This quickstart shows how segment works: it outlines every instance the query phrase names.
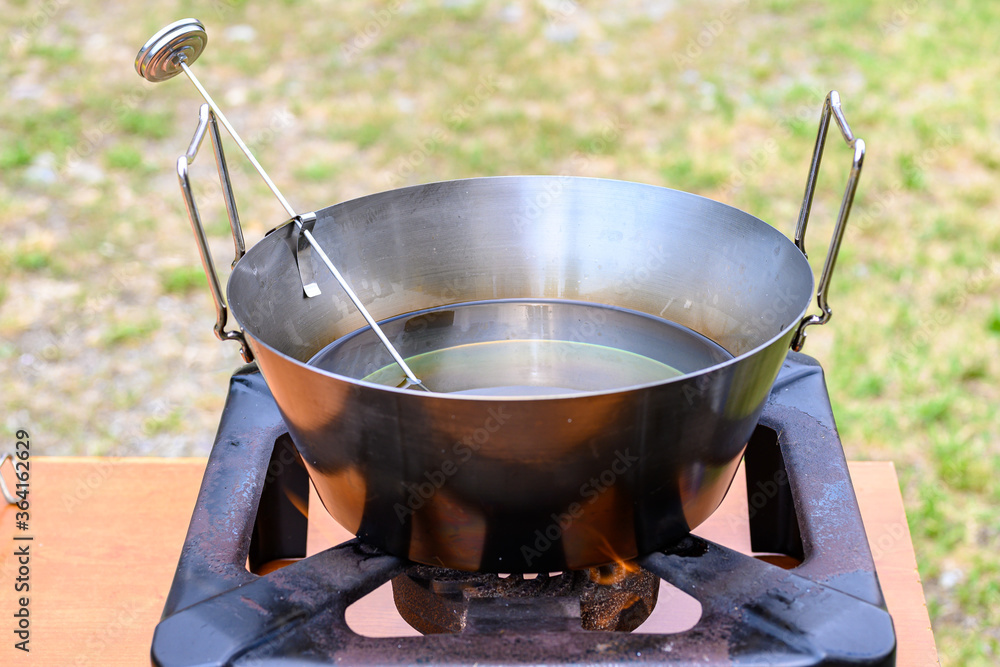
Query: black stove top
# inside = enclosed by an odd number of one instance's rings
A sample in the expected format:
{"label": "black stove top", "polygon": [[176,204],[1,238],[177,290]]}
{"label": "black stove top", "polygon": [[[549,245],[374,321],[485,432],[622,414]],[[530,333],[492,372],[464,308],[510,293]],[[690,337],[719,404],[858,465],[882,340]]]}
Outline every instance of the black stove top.
{"label": "black stove top", "polygon": [[[262,376],[252,364],[235,373],[172,587],[153,641],[152,660],[156,666],[370,664],[615,664],[625,662],[673,665],[895,665],[895,633],[884,603],[819,364],[805,355],[790,353],[745,453],[751,546],[754,552],[784,555],[795,567],[786,569],[695,536],[687,536],[672,548],[642,557],[634,563],[533,578],[457,572],[416,565],[384,553],[355,539],[305,559],[307,521],[300,505],[308,499],[309,482]],[[398,610],[424,636],[380,638],[357,635],[344,620],[346,607],[391,580]],[[633,633],[655,606],[660,578],[700,601],[702,617],[690,630],[672,634]],[[260,577],[249,571],[288,557],[302,559]]]}

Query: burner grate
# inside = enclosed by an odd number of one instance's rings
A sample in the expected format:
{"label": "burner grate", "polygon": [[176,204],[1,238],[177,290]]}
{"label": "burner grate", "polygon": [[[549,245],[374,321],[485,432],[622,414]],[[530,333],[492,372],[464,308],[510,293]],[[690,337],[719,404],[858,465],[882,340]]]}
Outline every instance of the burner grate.
{"label": "burner grate", "polygon": [[[638,561],[644,571],[667,581],[700,601],[702,619],[687,632],[667,635],[584,629],[581,608],[568,593],[575,587],[588,590],[586,573],[564,573],[565,582],[545,581],[525,586],[559,590],[544,600],[559,613],[542,617],[530,609],[539,598],[506,598],[462,594],[439,629],[453,630],[419,637],[375,638],[357,635],[345,624],[346,607],[393,578],[421,589],[441,573],[392,557],[355,539],[260,577],[246,571],[278,559],[304,556],[307,524],[294,499],[308,499],[308,479],[262,378],[251,364],[235,374],[170,594],[151,649],[156,666],[452,663],[456,664],[557,664],[639,662],[650,664],[781,665],[895,665],[895,634],[885,607],[819,365],[808,356],[792,353],[787,359],[745,455],[752,546],[755,551],[784,554],[802,563],[788,570],[694,536]],[[625,619],[591,627],[628,629],[639,624],[626,613]]]}
{"label": "burner grate", "polygon": [[518,575],[503,577],[490,573],[470,573],[418,565],[412,567],[392,580],[393,595],[397,610],[409,625],[425,634],[465,632],[483,634],[500,630],[528,632],[540,627],[551,632],[555,626],[577,629],[612,631],[633,631],[648,618],[656,603],[660,580],[653,574],[630,563],[528,578]]}

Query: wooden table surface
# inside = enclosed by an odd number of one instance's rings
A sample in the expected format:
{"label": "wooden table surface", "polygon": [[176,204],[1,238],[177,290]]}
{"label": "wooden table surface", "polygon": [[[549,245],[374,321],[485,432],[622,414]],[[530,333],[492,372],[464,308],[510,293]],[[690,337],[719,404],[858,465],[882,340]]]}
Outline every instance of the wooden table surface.
{"label": "wooden table surface", "polygon": [[[37,457],[31,461],[29,530],[17,530],[15,506],[0,507],[0,538],[4,545],[0,566],[0,665],[107,666],[149,664],[149,648],[173,575],[205,465],[205,459]],[[911,667],[938,665],[936,651],[893,464],[880,462],[853,462],[850,468],[879,575],[898,636],[897,665]],[[704,537],[744,551],[749,549],[744,478],[740,473],[722,507],[696,532]],[[310,553],[343,539],[345,532],[324,513],[310,521]],[[30,653],[15,650],[18,600],[22,596],[28,596]],[[14,592],[20,566],[14,552],[29,544],[29,593]],[[347,617],[356,631],[368,631],[356,626],[358,614],[353,606]],[[391,634],[394,621],[386,620],[384,627]],[[314,497],[310,507],[322,507]]]}

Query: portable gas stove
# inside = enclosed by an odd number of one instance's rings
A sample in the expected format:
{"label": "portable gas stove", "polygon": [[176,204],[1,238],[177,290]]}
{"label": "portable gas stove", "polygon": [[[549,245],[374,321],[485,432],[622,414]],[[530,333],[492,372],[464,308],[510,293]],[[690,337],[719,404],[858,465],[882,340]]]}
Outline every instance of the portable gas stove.
{"label": "portable gas stove", "polygon": [[[309,481],[263,378],[252,364],[241,369],[234,377],[177,570],[151,649],[157,666],[355,664],[606,664],[617,663],[743,665],[895,665],[895,632],[883,599],[819,363],[796,352],[787,358],[745,455],[752,550],[792,565],[789,569],[694,536],[630,564],[531,578],[434,569],[388,555],[356,539],[306,558],[306,503]],[[347,607],[391,580],[396,608],[424,636],[368,637],[355,633],[344,618]],[[661,578],[699,601],[703,612],[695,626],[685,631],[659,635],[640,626],[655,606]],[[284,559],[299,559],[266,574],[256,575]]]}

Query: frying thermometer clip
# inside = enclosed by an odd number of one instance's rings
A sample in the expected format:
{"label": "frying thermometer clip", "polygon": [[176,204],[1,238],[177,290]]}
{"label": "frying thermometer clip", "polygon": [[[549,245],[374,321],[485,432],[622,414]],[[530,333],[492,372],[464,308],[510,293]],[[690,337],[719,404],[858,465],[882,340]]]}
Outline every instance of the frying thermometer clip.
{"label": "frying thermometer clip", "polygon": [[170,24],[153,35],[138,52],[135,62],[136,72],[148,81],[156,83],[167,80],[183,72],[205,100],[207,108],[203,105],[198,128],[186,153],[178,161],[178,173],[192,226],[200,250],[203,267],[209,280],[217,311],[216,335],[225,340],[232,339],[241,342],[244,359],[253,359],[242,332],[225,331],[227,308],[187,176],[187,168],[194,160],[207,128],[211,128],[214,148],[236,246],[236,263],[244,252],[243,238],[216,121],[221,123],[296,225],[299,235],[296,256],[306,298],[316,297],[321,293],[315,281],[304,282],[311,275],[311,267],[303,271],[307,258],[298,255],[310,247],[334,277],[405,375],[410,386],[429,391],[411,370],[311,232],[314,214],[298,215],[259,163],[238,133],[189,67],[203,52],[208,40],[203,23],[190,17]]}

